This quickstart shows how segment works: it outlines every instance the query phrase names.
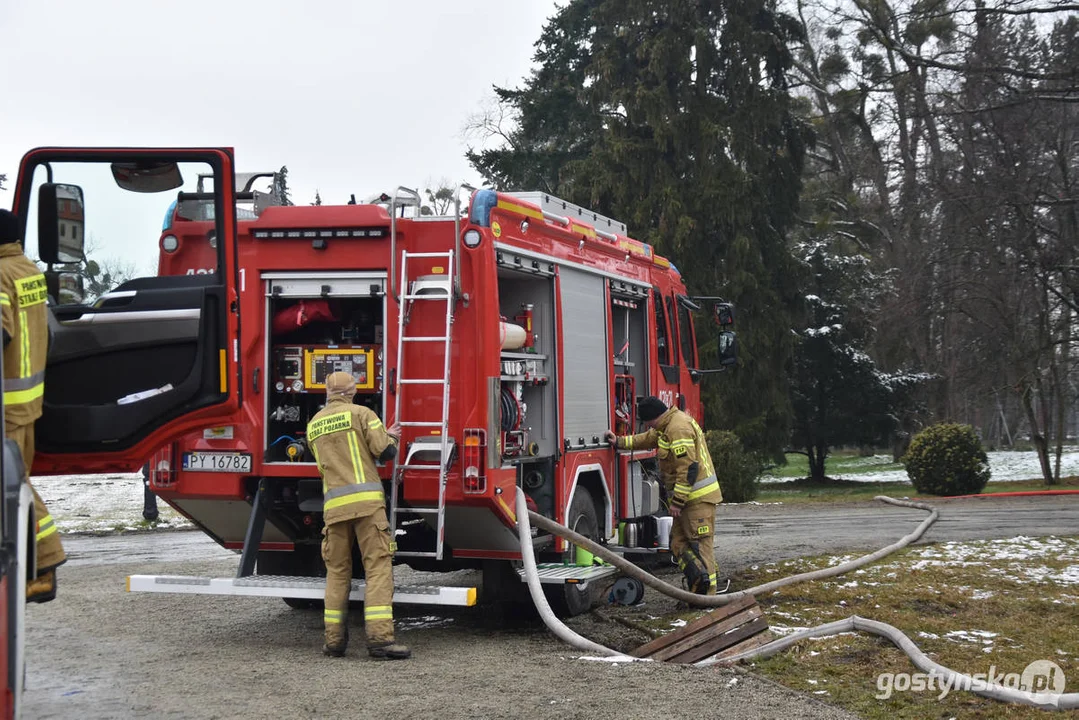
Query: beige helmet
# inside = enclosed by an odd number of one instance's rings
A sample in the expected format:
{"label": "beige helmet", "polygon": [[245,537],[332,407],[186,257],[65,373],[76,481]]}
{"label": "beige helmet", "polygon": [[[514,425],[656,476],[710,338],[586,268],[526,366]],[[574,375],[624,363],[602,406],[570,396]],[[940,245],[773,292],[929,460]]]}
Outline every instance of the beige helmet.
{"label": "beige helmet", "polygon": [[332,397],[337,396],[344,397],[351,400],[356,393],[356,382],[353,376],[349,373],[341,371],[330,373],[326,380],[326,387],[327,395]]}

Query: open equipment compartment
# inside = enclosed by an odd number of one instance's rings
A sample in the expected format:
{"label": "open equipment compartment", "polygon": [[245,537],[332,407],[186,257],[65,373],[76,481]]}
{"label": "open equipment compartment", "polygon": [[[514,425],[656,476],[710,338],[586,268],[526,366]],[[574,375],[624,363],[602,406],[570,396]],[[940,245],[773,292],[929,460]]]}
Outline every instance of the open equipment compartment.
{"label": "open equipment compartment", "polygon": [[367,406],[384,418],[385,274],[356,272],[336,274],[265,274],[267,359],[265,463],[315,462],[306,444],[306,423],[326,404],[325,381],[330,372],[349,371],[357,381],[356,403]]}

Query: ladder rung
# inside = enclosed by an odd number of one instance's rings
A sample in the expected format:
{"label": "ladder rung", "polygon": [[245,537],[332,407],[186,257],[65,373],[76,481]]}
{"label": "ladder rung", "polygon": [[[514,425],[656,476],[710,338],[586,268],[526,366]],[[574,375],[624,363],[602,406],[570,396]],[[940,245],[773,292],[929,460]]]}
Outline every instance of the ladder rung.
{"label": "ladder rung", "polygon": [[429,470],[439,470],[441,465],[433,464],[403,464],[396,466],[400,469]]}
{"label": "ladder rung", "polygon": [[443,427],[443,423],[440,421],[401,421],[399,424],[403,427]]}
{"label": "ladder rung", "polygon": [[437,558],[438,554],[437,552],[400,551],[397,551],[393,554],[397,557],[428,557]]}
{"label": "ladder rung", "polygon": [[405,300],[445,300],[450,299],[450,293],[443,294],[439,293],[427,293],[425,294],[404,294],[400,297]]}
{"label": "ladder rung", "polygon": [[448,339],[444,336],[420,336],[406,337],[408,336],[400,338],[402,342],[443,342]]}
{"label": "ladder rung", "polygon": [[399,514],[436,514],[439,512],[438,508],[416,508],[412,507],[400,508],[395,508],[395,512]]}
{"label": "ladder rung", "polygon": [[434,378],[412,379],[406,379],[402,378],[397,381],[401,384],[443,384],[446,382],[444,378]]}
{"label": "ladder rung", "polygon": [[449,252],[432,252],[414,253],[405,251],[405,257],[410,258],[433,258],[440,257],[449,258],[452,254]]}

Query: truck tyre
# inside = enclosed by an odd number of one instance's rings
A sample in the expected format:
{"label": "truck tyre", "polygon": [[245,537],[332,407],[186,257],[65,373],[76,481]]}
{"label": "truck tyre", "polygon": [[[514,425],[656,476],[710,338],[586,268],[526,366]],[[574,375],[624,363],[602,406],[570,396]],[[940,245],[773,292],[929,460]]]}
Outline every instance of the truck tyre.
{"label": "truck tyre", "polygon": [[[589,611],[596,598],[596,583],[567,583],[562,585],[543,585],[544,592],[554,612],[561,617],[572,617]],[[589,539],[599,541],[599,524],[591,493],[583,487],[578,487],[576,491],[567,516],[566,526]],[[571,547],[569,551],[569,561],[574,562],[576,558],[576,547]]]}

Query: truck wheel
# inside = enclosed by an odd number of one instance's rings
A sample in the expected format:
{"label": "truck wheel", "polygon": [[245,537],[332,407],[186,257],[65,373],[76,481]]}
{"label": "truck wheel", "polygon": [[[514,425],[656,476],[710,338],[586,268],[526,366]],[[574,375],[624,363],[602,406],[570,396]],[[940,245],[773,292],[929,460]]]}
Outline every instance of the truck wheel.
{"label": "truck wheel", "polygon": [[[596,583],[567,583],[563,585],[543,585],[544,592],[555,613],[562,617],[571,617],[589,611],[596,597]],[[566,525],[576,532],[592,540],[599,540],[599,525],[591,494],[587,489],[578,486],[571,504]],[[576,560],[576,548],[572,546],[569,552],[571,563]]]}

